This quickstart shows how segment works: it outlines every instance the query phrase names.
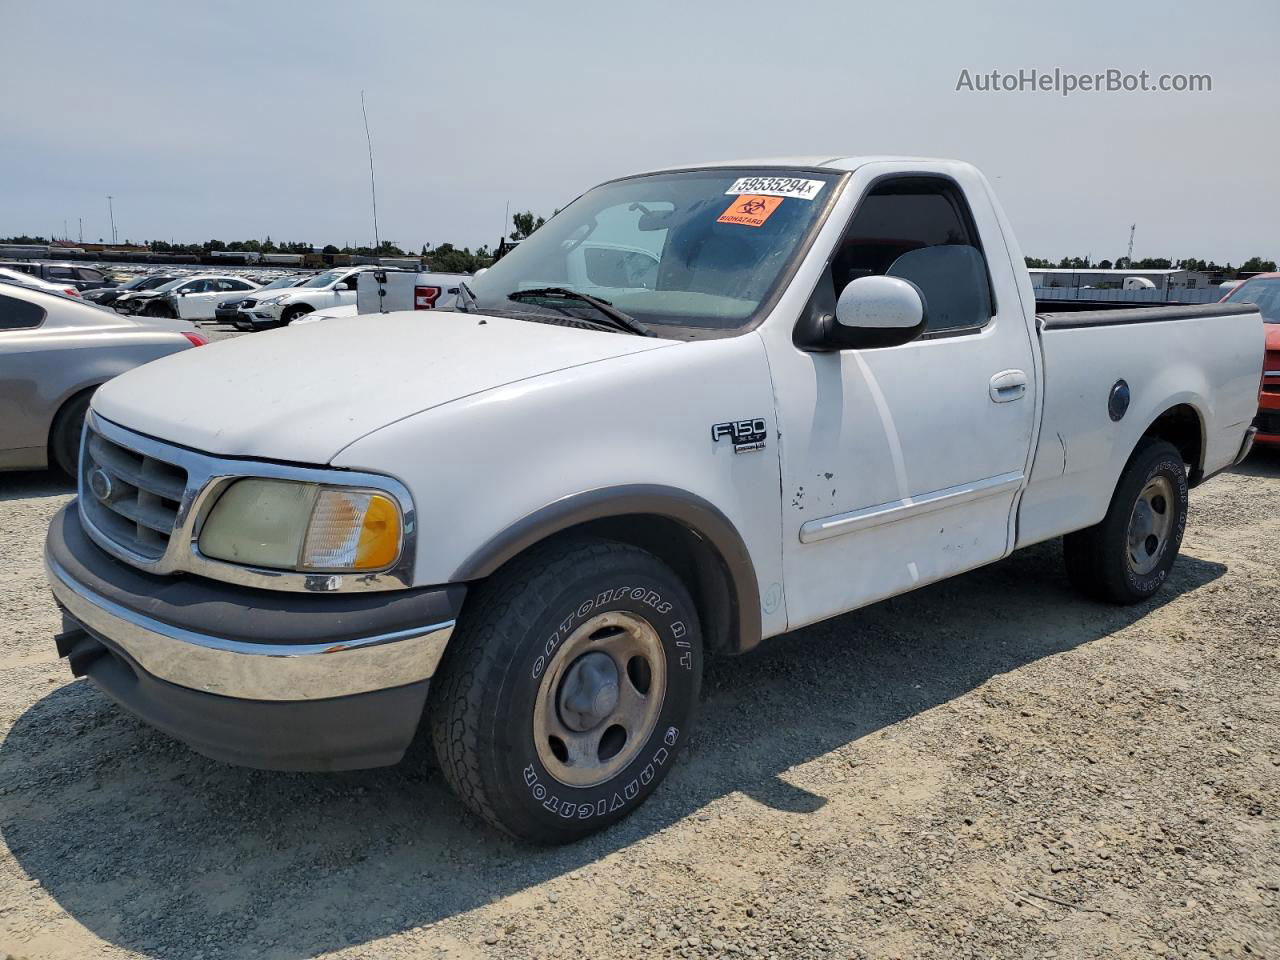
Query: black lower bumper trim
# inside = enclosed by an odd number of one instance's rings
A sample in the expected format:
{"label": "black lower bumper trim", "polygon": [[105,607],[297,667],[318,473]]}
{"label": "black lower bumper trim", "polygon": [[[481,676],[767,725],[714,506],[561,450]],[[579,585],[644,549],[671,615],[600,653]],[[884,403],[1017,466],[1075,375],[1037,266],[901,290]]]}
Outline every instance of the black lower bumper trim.
{"label": "black lower bumper trim", "polygon": [[254,768],[294,771],[338,771],[391,765],[399,761],[412,741],[425,703],[430,681],[353,696],[311,701],[258,701],[224,697],[174,685],[150,675],[106,639],[89,634],[70,618],[65,619],[62,644],[76,674],[87,676],[99,689],[141,720],[215,760]]}

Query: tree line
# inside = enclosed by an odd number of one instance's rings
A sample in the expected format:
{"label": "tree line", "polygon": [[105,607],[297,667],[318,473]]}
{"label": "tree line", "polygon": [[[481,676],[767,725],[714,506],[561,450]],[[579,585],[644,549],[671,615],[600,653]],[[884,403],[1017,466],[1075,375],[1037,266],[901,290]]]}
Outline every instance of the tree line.
{"label": "tree line", "polygon": [[1220,265],[1213,261],[1193,258],[1174,260],[1163,258],[1147,258],[1131,260],[1126,257],[1120,257],[1113,261],[1106,259],[1093,263],[1089,257],[1064,257],[1057,262],[1043,258],[1025,257],[1026,267],[1033,269],[1049,269],[1053,268],[1087,270],[1129,269],[1136,270],[1174,269],[1213,273],[1219,273],[1233,278],[1242,273],[1275,272],[1277,268],[1276,261],[1254,256],[1245,261],[1238,267],[1233,267],[1229,262],[1225,265]]}
{"label": "tree line", "polygon": [[[485,244],[473,251],[468,246],[458,247],[448,241],[434,246],[424,244],[418,254],[412,254],[393,241],[384,240],[376,247],[326,244],[319,251],[324,254],[340,254],[379,257],[420,256],[433,271],[456,273],[470,273],[492,264],[495,252]],[[197,243],[177,243],[161,240],[148,241],[144,245],[153,253],[204,257],[214,252],[310,254],[315,251],[314,245],[305,241],[274,241],[268,236],[261,240],[254,239],[227,241],[212,239]],[[512,215],[512,230],[506,239],[517,241],[525,239],[544,224],[547,218],[523,210]],[[52,242],[45,237],[21,235],[0,239],[0,243],[20,245],[47,245]]]}
{"label": "tree line", "polygon": [[[1249,258],[1238,267],[1195,258],[1176,260],[1157,258],[1102,260],[1093,263],[1090,257],[1064,257],[1057,261],[1029,256],[1024,258],[1027,268],[1100,269],[1180,269],[1222,274],[1233,278],[1241,273],[1274,272],[1277,268],[1276,262],[1256,256]],[[314,251],[312,243],[301,241],[275,242],[268,236],[260,241],[255,239],[230,241],[214,240],[184,244],[153,240],[145,245],[154,253],[206,256],[213,252],[281,253],[308,254]],[[418,254],[433,271],[469,274],[492,264],[495,252],[484,244],[475,250],[445,242],[435,246],[423,245]],[[412,256],[393,241],[382,241],[378,247],[327,244],[320,251],[325,254],[341,254],[377,257]],[[523,210],[512,215],[512,229],[506,239],[515,242],[525,239],[546,223],[546,218]],[[48,239],[23,235],[0,239],[0,243],[39,245],[50,243]]]}

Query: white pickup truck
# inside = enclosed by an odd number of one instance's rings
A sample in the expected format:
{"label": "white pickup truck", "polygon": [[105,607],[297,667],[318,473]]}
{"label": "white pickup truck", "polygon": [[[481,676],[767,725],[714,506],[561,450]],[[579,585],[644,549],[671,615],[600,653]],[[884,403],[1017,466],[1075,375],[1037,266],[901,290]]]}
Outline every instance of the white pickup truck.
{"label": "white pickup truck", "polygon": [[53,520],[46,544],[47,577],[66,617],[58,651],[126,709],[211,757],[265,768],[335,770],[398,762],[424,714],[443,773],[469,808],[512,835],[551,843],[583,836],[631,812],[659,785],[691,731],[704,660],[997,560],[1026,545],[1064,535],[1068,576],[1090,596],[1130,604],[1158,591],[1179,552],[1191,488],[1248,452],[1263,363],[1263,321],[1248,304],[1038,314],[1021,252],[987,182],[971,165],[941,160],[852,157],[700,166],[622,178],[587,191],[493,268],[463,285],[454,311],[335,319],[305,330],[282,330],[160,360],[115,379],[96,392],[83,441],[78,498]]}

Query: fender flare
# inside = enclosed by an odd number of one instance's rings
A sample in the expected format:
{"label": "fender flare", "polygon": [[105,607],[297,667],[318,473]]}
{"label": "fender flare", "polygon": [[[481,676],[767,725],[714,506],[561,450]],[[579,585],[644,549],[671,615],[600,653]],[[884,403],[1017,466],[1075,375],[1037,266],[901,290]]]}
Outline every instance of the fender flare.
{"label": "fender flare", "polygon": [[468,582],[484,578],[533,545],[559,533],[591,521],[636,516],[659,516],[675,521],[716,550],[722,560],[729,587],[736,624],[735,650],[744,652],[758,645],[762,637],[762,621],[758,580],[748,548],[736,527],[720,509],[701,497],[679,488],[650,484],[633,484],[593,489],[558,499],[515,522],[474,551],[453,573],[449,582]]}

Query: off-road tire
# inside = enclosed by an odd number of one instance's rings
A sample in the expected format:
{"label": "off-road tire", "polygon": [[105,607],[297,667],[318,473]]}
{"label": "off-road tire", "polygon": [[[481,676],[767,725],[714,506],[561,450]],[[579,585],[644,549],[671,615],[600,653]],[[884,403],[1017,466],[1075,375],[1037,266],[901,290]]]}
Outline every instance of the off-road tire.
{"label": "off-road tire", "polygon": [[[1069,579],[1078,590],[1097,600],[1126,605],[1140,602],[1153,596],[1165,582],[1177,557],[1185,530],[1188,510],[1188,483],[1186,466],[1177,448],[1167,441],[1148,438],[1133,453],[1121,476],[1104,519],[1098,525],[1064,536],[1064,558]],[[1173,494],[1166,506],[1173,511],[1170,535],[1163,540],[1162,553],[1155,568],[1144,574],[1136,571],[1130,561],[1129,546],[1130,523],[1140,494],[1158,476],[1166,479]]]}
{"label": "off-road tire", "polygon": [[49,452],[52,464],[72,479],[77,476],[81,436],[93,392],[88,391],[73,398],[63,406],[56,416],[50,433]]}
{"label": "off-road tire", "polygon": [[291,306],[282,313],[280,322],[282,326],[287,326],[297,319],[309,313],[313,312],[313,308],[304,304]]}
{"label": "off-road tire", "polygon": [[[470,810],[499,829],[522,840],[560,844],[591,834],[635,811],[655,789],[673,765],[677,751],[688,740],[699,693],[703,663],[701,629],[692,599],[680,579],[652,554],[630,545],[598,539],[574,539],[536,547],[473,590],[432,685],[427,719],[439,766],[454,791]],[[665,688],[651,733],[634,738],[641,745],[630,760],[608,780],[589,786],[568,786],[547,770],[534,743],[535,708],[540,697],[555,710],[555,691],[549,691],[557,649],[570,650],[568,641],[597,616],[611,613],[643,619],[656,635]]]}

